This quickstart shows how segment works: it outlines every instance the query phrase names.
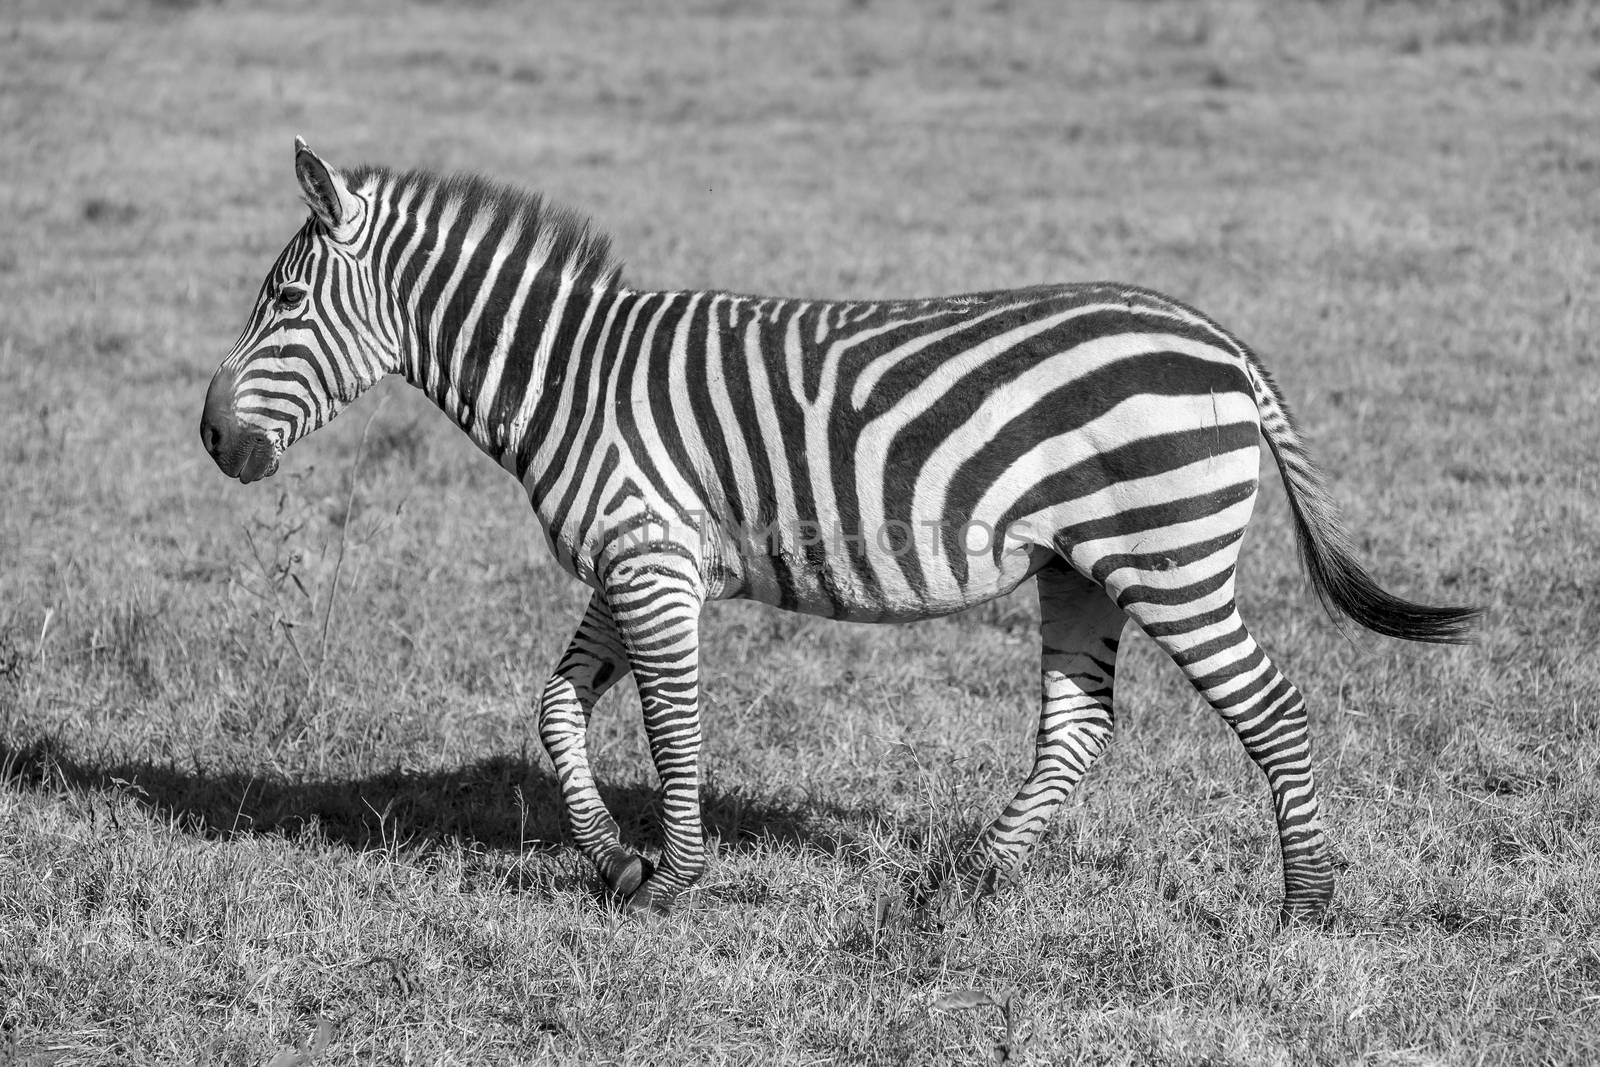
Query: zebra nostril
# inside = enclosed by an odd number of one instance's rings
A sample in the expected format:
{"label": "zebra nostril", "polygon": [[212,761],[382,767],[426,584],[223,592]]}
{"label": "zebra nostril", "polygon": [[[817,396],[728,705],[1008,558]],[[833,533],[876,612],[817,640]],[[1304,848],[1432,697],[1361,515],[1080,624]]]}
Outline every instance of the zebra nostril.
{"label": "zebra nostril", "polygon": [[234,419],[233,396],[237,375],[224,366],[215,374],[206,394],[200,425],[200,431],[203,445],[211,456],[222,465],[224,455],[231,449],[237,430]]}
{"label": "zebra nostril", "polygon": [[221,449],[222,443],[222,434],[219,428],[208,420],[202,423],[201,433],[203,444],[210,455],[217,456]]}

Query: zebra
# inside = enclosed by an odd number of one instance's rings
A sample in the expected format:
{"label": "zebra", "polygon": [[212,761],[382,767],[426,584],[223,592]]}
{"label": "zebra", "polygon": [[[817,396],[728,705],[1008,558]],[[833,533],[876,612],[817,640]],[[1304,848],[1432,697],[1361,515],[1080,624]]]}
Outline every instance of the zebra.
{"label": "zebra", "polygon": [[[1280,389],[1252,350],[1198,310],[1145,288],[1111,283],[1062,284],[925,299],[870,301],[761,298],[717,291],[652,291],[626,286],[606,238],[584,218],[531,193],[477,176],[329,165],[297,137],[294,169],[310,214],[269,271],[241,336],[208,385],[201,422],[202,443],[224,473],[246,484],[273,474],[286,448],[329,421],[386,374],[404,375],[522,484],[559,566],[593,590],[584,614],[537,700],[537,732],[559,779],[564,827],[627,912],[663,913],[706,869],[702,816],[699,621],[705,602],[737,597],[852,622],[902,622],[951,614],[1037,581],[1042,694],[1033,765],[1013,797],[957,862],[955,886],[981,896],[1015,879],[1047,823],[1112,739],[1115,657],[1129,619],[1163,649],[1234,732],[1266,779],[1277,817],[1283,886],[1279,922],[1318,919],[1332,899],[1333,879],[1312,769],[1305,700],[1246,629],[1235,600],[1235,566],[1257,493],[1263,438],[1283,478],[1304,568],[1326,608],[1384,636],[1444,644],[1469,640],[1479,609],[1417,605],[1384,592],[1362,566]],[[595,785],[585,741],[595,701],[631,672],[662,796],[662,849],[654,865],[625,844]]]}

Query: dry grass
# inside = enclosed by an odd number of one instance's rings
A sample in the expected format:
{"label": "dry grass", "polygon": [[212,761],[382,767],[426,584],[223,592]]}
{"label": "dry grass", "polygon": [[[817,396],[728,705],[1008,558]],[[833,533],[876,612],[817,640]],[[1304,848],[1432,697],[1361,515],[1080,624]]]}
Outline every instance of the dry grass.
{"label": "dry grass", "polygon": [[[911,6],[907,3],[631,5],[274,5],[31,1],[0,11],[0,681],[0,1063],[209,1063],[971,1063],[1001,1051],[1033,1063],[1583,1063],[1600,1056],[1600,608],[1594,194],[1600,154],[1600,56],[1586,5],[1157,2]],[[1247,617],[1309,698],[1342,876],[1330,929],[1273,935],[1277,864],[1264,787],[1230,738],[1145,640],[1129,640],[1119,690],[1119,741],[1047,837],[1022,886],[981,915],[907,911],[899,880],[981,827],[1026,768],[1036,688],[1031,593],[948,622],[866,629],[724,604],[708,613],[708,810],[718,849],[710,875],[676,915],[656,925],[616,921],[557,827],[554,783],[531,731],[529,704],[583,601],[544,555],[516,486],[398,384],[295,451],[276,481],[246,488],[223,480],[197,443],[199,402],[264,270],[299,218],[289,159],[295,132],[334,159],[469,168],[525,182],[596,215],[643,283],[837,295],[908,295],[1102,276],[1149,284],[1206,307],[1263,351],[1311,430],[1369,561],[1399,592],[1490,605],[1483,644],[1455,652],[1343,637],[1321,617],[1296,574],[1285,502],[1269,484],[1243,562]],[[653,782],[631,692],[607,700],[595,724],[598,769],[629,834],[652,840]]]}

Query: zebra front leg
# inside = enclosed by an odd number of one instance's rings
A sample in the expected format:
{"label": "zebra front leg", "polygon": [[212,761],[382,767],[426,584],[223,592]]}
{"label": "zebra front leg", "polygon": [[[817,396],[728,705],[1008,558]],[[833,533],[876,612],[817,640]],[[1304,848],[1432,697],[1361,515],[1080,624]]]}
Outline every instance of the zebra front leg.
{"label": "zebra front leg", "polygon": [[628,911],[665,913],[679,893],[699,879],[705,867],[699,768],[702,735],[699,708],[699,618],[703,599],[697,574],[678,569],[683,563],[676,557],[663,561],[630,560],[616,566],[607,576],[606,596],[640,693],[644,725],[663,793],[663,849],[660,863],[628,899]]}
{"label": "zebra front leg", "polygon": [[604,597],[596,593],[540,697],[538,712],[538,733],[558,775],[565,826],[582,851],[594,862],[610,890],[624,898],[635,891],[646,875],[641,858],[621,844],[617,826],[598,792],[588,758],[586,743],[587,727],[595,702],[629,671],[628,661]]}
{"label": "zebra front leg", "polygon": [[1043,569],[1037,576],[1040,610],[1042,698],[1035,757],[1031,771],[1011,802],[984,832],[963,865],[961,879],[965,889],[982,894],[1015,877],[1056,810],[1110,743],[1113,731],[1113,686],[1115,662],[1125,615],[1100,588],[1059,560]]}

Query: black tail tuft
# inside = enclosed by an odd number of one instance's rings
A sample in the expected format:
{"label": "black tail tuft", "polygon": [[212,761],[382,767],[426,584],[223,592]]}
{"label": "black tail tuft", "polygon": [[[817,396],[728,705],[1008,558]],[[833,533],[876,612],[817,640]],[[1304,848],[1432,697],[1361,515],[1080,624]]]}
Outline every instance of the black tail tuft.
{"label": "black tail tuft", "polygon": [[1349,552],[1341,537],[1320,536],[1302,511],[1299,500],[1291,498],[1302,561],[1318,596],[1331,613],[1340,612],[1365,628],[1389,637],[1420,642],[1450,644],[1468,644],[1482,619],[1482,611],[1478,608],[1429,606],[1406,601],[1382,589]]}
{"label": "black tail tuft", "polygon": [[1285,401],[1265,369],[1251,355],[1247,364],[1262,420],[1262,431],[1279,468],[1294,517],[1301,558],[1315,590],[1330,614],[1342,613],[1369,630],[1394,638],[1431,643],[1468,643],[1482,617],[1481,609],[1462,607],[1436,607],[1409,602],[1384,591],[1357,561],[1345,529]]}

